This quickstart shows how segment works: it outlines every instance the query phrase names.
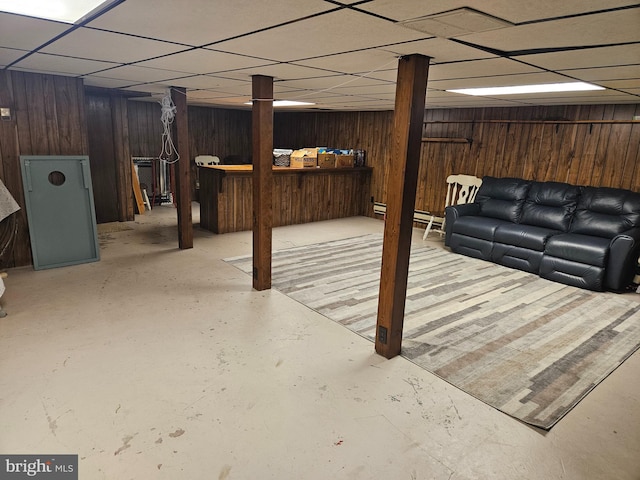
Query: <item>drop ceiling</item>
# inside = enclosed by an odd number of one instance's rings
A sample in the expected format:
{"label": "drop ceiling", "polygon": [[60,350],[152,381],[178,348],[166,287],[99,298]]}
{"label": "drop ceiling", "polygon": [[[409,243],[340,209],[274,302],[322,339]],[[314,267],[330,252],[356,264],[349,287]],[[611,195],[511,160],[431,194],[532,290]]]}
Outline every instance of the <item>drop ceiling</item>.
{"label": "drop ceiling", "polygon": [[[107,9],[79,24],[74,25],[0,12],[0,69],[79,77],[90,87],[114,88],[146,95],[137,98],[156,102],[170,86],[186,88],[189,104],[230,108],[250,108],[252,74],[274,77],[274,98],[316,103],[305,109],[338,110],[393,110],[398,57],[417,53],[431,57],[427,95],[427,108],[573,104],[640,103],[640,3],[616,0],[473,0],[372,0],[350,1],[316,0],[278,0],[271,2],[243,0],[118,0]],[[602,86],[607,90],[588,92],[485,97],[472,97],[446,91],[455,88],[570,82],[578,80]]]}

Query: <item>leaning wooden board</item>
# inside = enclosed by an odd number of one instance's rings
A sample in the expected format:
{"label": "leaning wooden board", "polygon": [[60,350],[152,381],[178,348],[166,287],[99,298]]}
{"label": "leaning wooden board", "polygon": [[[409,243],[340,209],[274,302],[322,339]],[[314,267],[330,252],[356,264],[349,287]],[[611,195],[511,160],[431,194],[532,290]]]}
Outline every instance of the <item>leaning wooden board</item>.
{"label": "leaning wooden board", "polygon": [[135,166],[133,162],[131,162],[132,176],[132,183],[133,191],[136,203],[137,213],[140,214],[144,214],[145,210],[145,206],[141,189],[138,175]]}

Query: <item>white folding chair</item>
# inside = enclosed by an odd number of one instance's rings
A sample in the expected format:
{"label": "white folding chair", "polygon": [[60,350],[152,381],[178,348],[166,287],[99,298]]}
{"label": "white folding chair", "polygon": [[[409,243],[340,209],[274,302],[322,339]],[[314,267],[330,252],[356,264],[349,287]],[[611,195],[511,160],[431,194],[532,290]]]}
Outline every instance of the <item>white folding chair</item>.
{"label": "white folding chair", "polygon": [[[447,190],[445,202],[445,207],[452,205],[458,205],[468,203],[472,203],[475,199],[478,189],[483,182],[480,178],[469,175],[459,174],[457,175],[451,175],[447,177]],[[441,217],[432,214],[423,236],[424,241],[432,230],[438,232],[442,236],[445,232],[444,228],[445,226],[444,209]],[[435,223],[439,228],[432,228]]]}
{"label": "white folding chair", "polygon": [[199,155],[195,157],[195,162],[198,166],[215,165],[219,165],[220,161],[219,157],[210,155]]}

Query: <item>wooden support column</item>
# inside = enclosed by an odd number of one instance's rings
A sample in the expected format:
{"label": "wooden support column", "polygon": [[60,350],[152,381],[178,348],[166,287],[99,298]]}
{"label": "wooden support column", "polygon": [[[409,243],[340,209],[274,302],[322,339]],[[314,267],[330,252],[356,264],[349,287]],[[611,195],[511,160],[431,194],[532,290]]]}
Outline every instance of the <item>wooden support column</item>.
{"label": "wooden support column", "polygon": [[273,152],[273,77],[254,75],[252,79],[252,141],[253,171],[252,178],[253,200],[253,288],[257,290],[271,289],[272,243],[272,225],[273,221],[272,204],[272,193],[273,189],[272,174]]}
{"label": "wooden support column", "polygon": [[392,358],[400,353],[402,337],[409,261],[418,172],[425,106],[426,87],[430,57],[415,54],[403,57],[399,61],[397,80],[391,154],[386,185],[387,207],[384,235],[375,347],[377,353],[387,358]]}
{"label": "wooden support column", "polygon": [[191,160],[189,151],[188,122],[186,89],[181,87],[171,87],[171,97],[176,109],[174,128],[175,136],[174,142],[176,149],[180,156],[179,161],[174,164],[175,191],[177,208],[179,249],[193,248],[193,227],[191,203]]}

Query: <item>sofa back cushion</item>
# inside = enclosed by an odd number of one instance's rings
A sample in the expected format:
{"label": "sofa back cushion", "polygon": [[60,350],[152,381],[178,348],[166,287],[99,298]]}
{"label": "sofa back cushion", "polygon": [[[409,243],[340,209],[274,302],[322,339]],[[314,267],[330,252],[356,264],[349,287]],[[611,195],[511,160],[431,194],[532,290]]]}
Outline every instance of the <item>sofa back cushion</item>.
{"label": "sofa back cushion", "polygon": [[522,208],[532,182],[515,178],[497,178],[489,176],[485,176],[476,196],[475,203],[480,204],[480,215],[518,223],[522,212]]}
{"label": "sofa back cushion", "polygon": [[602,187],[584,187],[578,203],[576,211],[570,229],[571,233],[576,233],[607,238],[611,238],[623,232],[633,228],[640,227],[640,194],[628,190]]}
{"label": "sofa back cushion", "polygon": [[578,199],[580,195],[580,187],[558,182],[533,182],[529,191],[523,207],[520,223],[547,228],[564,232],[568,232],[573,214],[576,209]]}

